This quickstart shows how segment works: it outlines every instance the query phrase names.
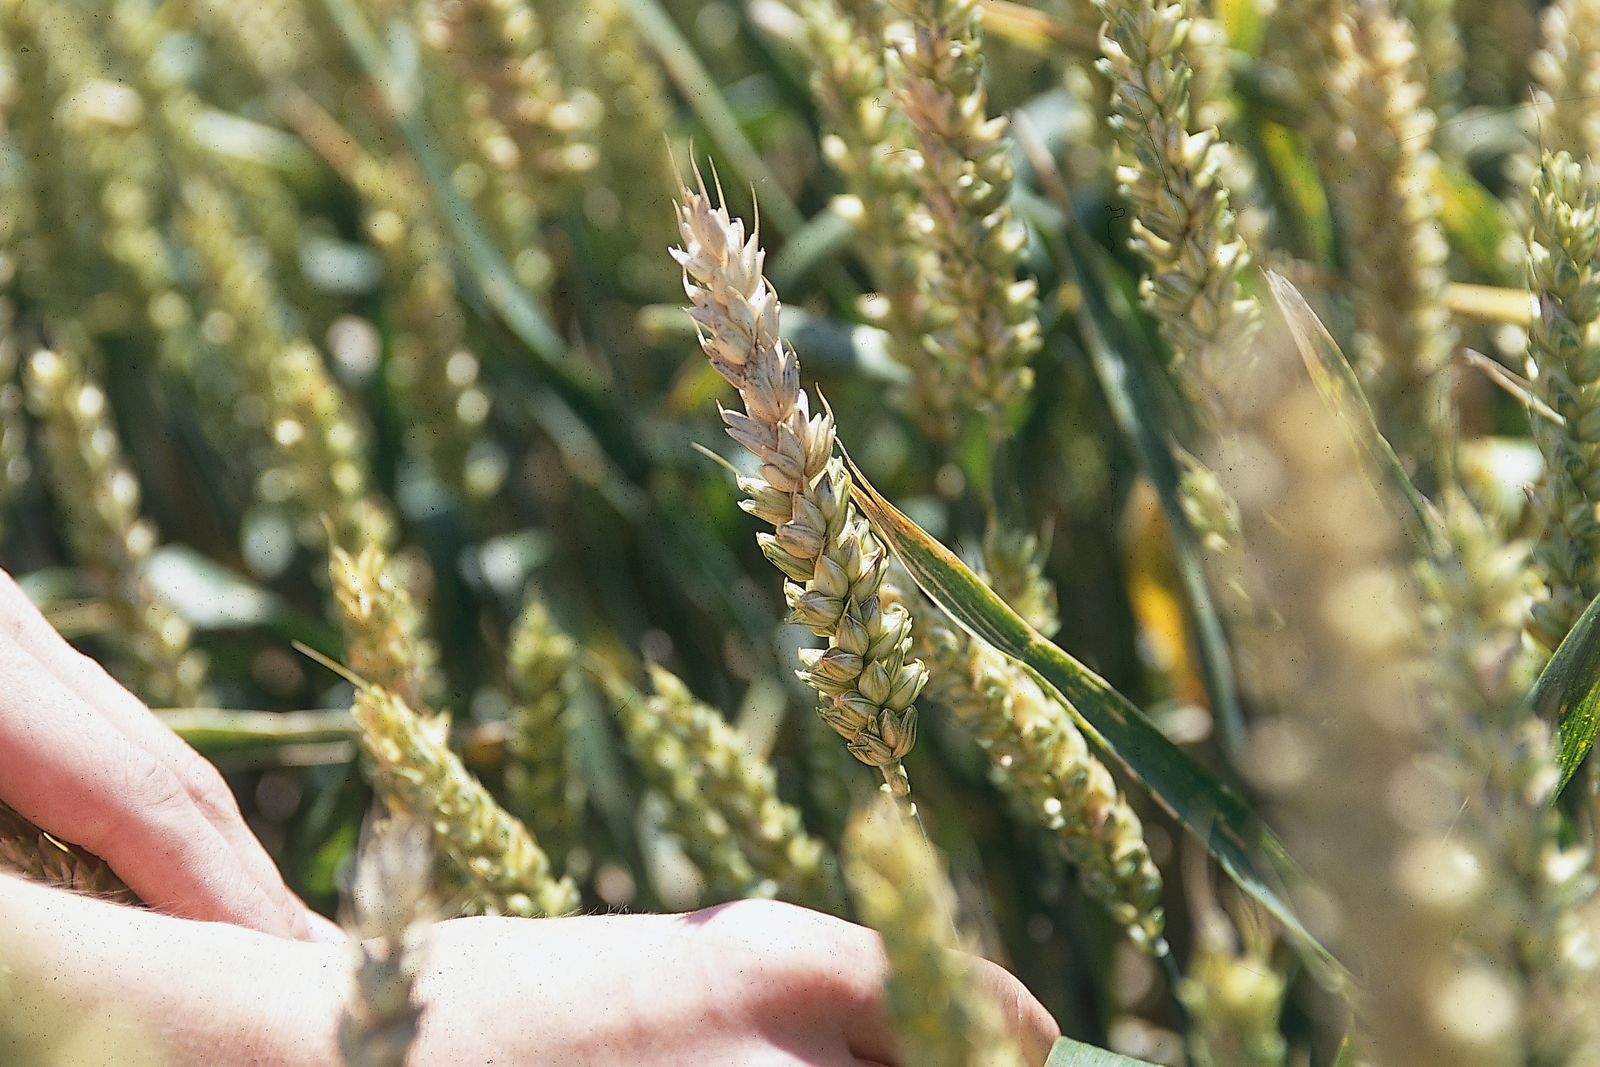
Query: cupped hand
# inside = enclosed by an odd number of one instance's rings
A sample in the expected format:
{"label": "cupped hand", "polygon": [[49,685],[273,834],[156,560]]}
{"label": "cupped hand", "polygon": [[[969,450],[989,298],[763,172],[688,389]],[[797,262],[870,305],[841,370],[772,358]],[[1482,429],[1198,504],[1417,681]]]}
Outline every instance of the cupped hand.
{"label": "cupped hand", "polygon": [[147,904],[186,918],[226,921],[282,937],[328,939],[341,938],[337,928],[308,909],[287,889],[274,865],[243,820],[231,792],[217,770],[164,726],[140,700],[112,679],[97,663],[73,649],[54,631],[11,578],[0,571],[0,754],[0,799],[51,834],[100,856]]}

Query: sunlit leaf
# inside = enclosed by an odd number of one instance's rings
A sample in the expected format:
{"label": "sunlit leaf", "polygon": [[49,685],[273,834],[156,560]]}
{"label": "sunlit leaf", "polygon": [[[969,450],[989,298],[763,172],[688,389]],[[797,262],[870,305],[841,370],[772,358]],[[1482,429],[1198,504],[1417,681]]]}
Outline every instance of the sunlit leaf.
{"label": "sunlit leaf", "polygon": [[1467,172],[1445,165],[1436,168],[1432,191],[1439,204],[1439,218],[1451,246],[1473,270],[1484,276],[1495,277],[1503,274],[1501,250],[1507,237],[1515,233],[1515,225],[1506,206]]}
{"label": "sunlit leaf", "polygon": [[1305,253],[1319,263],[1331,265],[1334,261],[1334,246],[1332,218],[1326,192],[1316,166],[1312,147],[1306,135],[1277,122],[1263,121],[1257,129],[1257,138],[1263,156],[1283,198],[1293,205],[1293,224],[1299,227],[1306,246]]}
{"label": "sunlit leaf", "polygon": [[945,547],[887,502],[852,463],[853,501],[927,596],[964,629],[1021,663],[1069,709],[1082,730],[1115,759],[1200,841],[1239,887],[1273,913],[1308,958],[1320,980],[1331,986],[1342,986],[1347,978],[1341,966],[1305,929],[1275,886],[1304,879],[1280,842],[1246,802],[1173,744],[1131,703],[1104,680],[1033,629]]}
{"label": "sunlit leaf", "polygon": [[1230,46],[1234,50],[1252,56],[1258,54],[1265,32],[1267,20],[1263,6],[1253,0],[1219,0],[1217,10]]}
{"label": "sunlit leaf", "polygon": [[144,575],[159,596],[165,600],[193,627],[203,630],[252,627],[280,621],[287,613],[287,607],[280,597],[187,546],[173,543],[157,549],[145,564]]}
{"label": "sunlit leaf", "polygon": [[1064,1037],[1055,1042],[1044,1067],[1155,1067],[1148,1062],[1121,1055],[1102,1048]]}
{"label": "sunlit leaf", "polygon": [[1294,285],[1276,272],[1266,272],[1273,296],[1288,324],[1314,386],[1335,417],[1360,461],[1362,475],[1383,500],[1382,486],[1387,486],[1405,502],[1410,513],[1401,517],[1407,524],[1407,533],[1423,544],[1434,526],[1428,504],[1418,491],[1389,443],[1378,430],[1376,420],[1354,372],[1340,348]]}
{"label": "sunlit leaf", "polygon": [[1559,785],[1553,796],[1566,786],[1591,748],[1600,725],[1600,618],[1600,598],[1596,598],[1587,608],[1557,649],[1533,688],[1529,699],[1534,710],[1558,729],[1557,763],[1561,773]]}

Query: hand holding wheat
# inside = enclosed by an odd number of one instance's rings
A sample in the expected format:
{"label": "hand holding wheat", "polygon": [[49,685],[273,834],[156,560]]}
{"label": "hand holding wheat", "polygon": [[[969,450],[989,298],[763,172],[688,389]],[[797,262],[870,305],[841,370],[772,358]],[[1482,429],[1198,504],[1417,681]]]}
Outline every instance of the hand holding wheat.
{"label": "hand holding wheat", "polygon": [[82,846],[100,858],[147,904],[193,919],[229,922],[283,938],[338,940],[339,931],[296,899],[242,818],[231,791],[216,770],[167,728],[144,705],[91,660],[74,650],[53,630],[11,578],[0,571],[0,692],[0,804],[7,805],[60,840]]}

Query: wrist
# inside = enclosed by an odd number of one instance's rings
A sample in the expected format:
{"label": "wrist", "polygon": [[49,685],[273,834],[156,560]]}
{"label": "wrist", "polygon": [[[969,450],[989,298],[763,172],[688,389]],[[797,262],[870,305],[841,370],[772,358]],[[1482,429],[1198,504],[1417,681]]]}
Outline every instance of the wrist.
{"label": "wrist", "polygon": [[[7,1062],[66,1062],[89,1058],[90,1049],[113,1054],[110,1062],[206,1067],[248,1063],[269,1067],[332,1067],[338,1063],[336,1021],[349,981],[348,955],[340,947],[295,942],[220,923],[195,922],[50,889],[0,873],[0,1060]],[[128,1060],[128,1050],[145,1050],[146,1059]]]}

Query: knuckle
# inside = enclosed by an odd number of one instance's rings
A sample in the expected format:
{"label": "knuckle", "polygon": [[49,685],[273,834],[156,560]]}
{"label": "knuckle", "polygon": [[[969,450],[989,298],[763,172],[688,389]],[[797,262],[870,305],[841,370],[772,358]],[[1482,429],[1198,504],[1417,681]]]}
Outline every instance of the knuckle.
{"label": "knuckle", "polygon": [[186,748],[180,773],[187,793],[202,813],[214,822],[220,819],[233,819],[239,816],[238,804],[232,790],[218,770],[192,750]]}
{"label": "knuckle", "polygon": [[138,809],[156,812],[166,811],[184,804],[188,801],[188,794],[180,780],[164,763],[144,749],[130,744],[122,773],[122,782],[128,801]]}
{"label": "knuckle", "polygon": [[77,843],[97,854],[121,851],[130,832],[135,839],[147,837],[179,807],[188,803],[188,796],[175,775],[159,760],[139,746],[125,745],[122,760],[109,765],[107,777],[102,780],[104,793],[95,810],[83,825],[83,839]]}
{"label": "knuckle", "polygon": [[883,972],[881,944],[870,930],[830,915],[783,902],[767,900],[745,900],[723,906],[717,918],[727,923],[731,934],[760,949],[758,966],[762,969],[765,987],[780,999],[815,1005],[857,1001],[871,995]]}

